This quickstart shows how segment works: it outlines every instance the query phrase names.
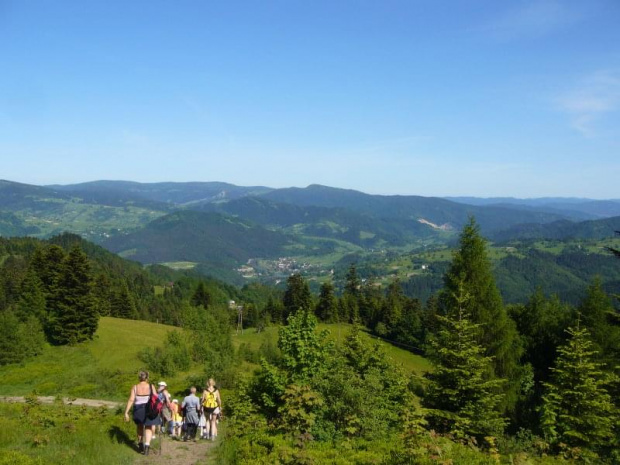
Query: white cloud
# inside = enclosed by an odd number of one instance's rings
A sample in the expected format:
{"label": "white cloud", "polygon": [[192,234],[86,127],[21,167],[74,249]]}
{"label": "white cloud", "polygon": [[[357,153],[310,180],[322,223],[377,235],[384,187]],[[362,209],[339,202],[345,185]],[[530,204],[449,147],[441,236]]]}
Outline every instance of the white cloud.
{"label": "white cloud", "polygon": [[591,74],[583,79],[572,89],[564,93],[558,100],[559,108],[569,114],[572,127],[586,137],[596,137],[596,124],[603,116],[620,110],[620,72],[603,70]]}

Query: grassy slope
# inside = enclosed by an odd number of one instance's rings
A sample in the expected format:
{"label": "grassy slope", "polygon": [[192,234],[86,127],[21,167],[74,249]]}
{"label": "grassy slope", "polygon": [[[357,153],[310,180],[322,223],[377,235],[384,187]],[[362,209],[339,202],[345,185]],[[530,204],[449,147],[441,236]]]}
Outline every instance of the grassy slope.
{"label": "grassy slope", "polygon": [[142,364],[136,355],[142,348],[160,345],[166,335],[173,327],[148,322],[118,319],[105,317],[100,320],[99,328],[93,341],[80,344],[76,346],[47,347],[43,354],[23,364],[0,367],[0,395],[26,395],[35,391],[41,395],[59,395],[117,400],[124,400],[131,385],[135,382],[137,372]]}
{"label": "grassy slope", "polygon": [[[410,352],[386,343],[380,343],[382,347],[395,364],[402,365],[404,369],[411,373],[422,374],[430,369],[430,362],[426,359]],[[278,326],[267,327],[262,333],[257,333],[254,328],[247,329],[241,334],[233,336],[233,342],[237,347],[243,343],[248,344],[253,350],[257,350],[261,344],[269,340],[276,342],[278,334]],[[332,340],[338,343],[344,339],[350,330],[351,325],[341,324],[320,324],[318,329],[329,331],[328,339]],[[361,333],[363,337],[370,341],[371,337],[365,333]],[[373,338],[372,343],[376,342]]]}
{"label": "grassy slope", "polygon": [[[94,340],[74,347],[47,347],[42,355],[23,364],[0,367],[0,395],[25,395],[35,392],[40,395],[58,395],[123,401],[136,379],[136,373],[143,366],[137,355],[142,348],[160,346],[169,331],[175,327],[146,322],[105,317],[100,320],[100,324]],[[424,358],[397,347],[382,343],[383,348],[396,364],[402,365],[409,372],[420,374],[429,369],[429,362]],[[273,326],[258,334],[253,328],[244,331],[243,335],[232,337],[236,346],[245,343],[257,350],[263,342],[269,339],[276,343],[278,328]],[[329,338],[337,343],[345,338],[351,326],[342,324],[321,324],[319,328],[329,330]],[[180,373],[171,379],[167,379],[172,395],[181,395],[189,373]],[[199,372],[201,367],[193,367],[193,371]]]}

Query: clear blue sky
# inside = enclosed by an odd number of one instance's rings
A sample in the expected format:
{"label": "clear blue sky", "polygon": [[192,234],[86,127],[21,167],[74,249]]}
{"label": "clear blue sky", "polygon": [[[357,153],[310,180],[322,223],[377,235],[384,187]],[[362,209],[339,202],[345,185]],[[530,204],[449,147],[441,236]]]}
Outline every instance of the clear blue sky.
{"label": "clear blue sky", "polygon": [[454,195],[536,197],[547,196],[620,197],[620,0],[453,0],[332,0],[180,1],[0,0],[0,178],[33,184],[72,183],[103,179],[146,181],[223,181],[241,185],[300,186],[316,183],[379,194]]}

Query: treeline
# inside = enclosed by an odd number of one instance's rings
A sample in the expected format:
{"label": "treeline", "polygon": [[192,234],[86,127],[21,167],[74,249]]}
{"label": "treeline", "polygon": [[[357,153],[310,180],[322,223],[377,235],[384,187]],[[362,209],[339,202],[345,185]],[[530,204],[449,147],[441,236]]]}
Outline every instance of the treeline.
{"label": "treeline", "polygon": [[[406,440],[393,445],[392,463],[425,463],[435,435],[493,453],[527,450],[530,455],[556,454],[567,459],[617,464],[620,444],[619,416],[620,400],[620,316],[598,278],[593,280],[580,304],[572,306],[538,288],[525,303],[505,305],[494,278],[484,241],[473,218],[461,233],[459,247],[443,278],[443,288],[425,303],[405,296],[398,282],[392,283],[384,292],[370,281],[362,283],[351,265],[342,294],[337,296],[331,283],[324,284],[317,300],[300,274],[291,276],[281,300],[270,299],[261,310],[255,310],[255,325],[286,322],[279,336],[280,358],[262,362],[261,368],[237,400],[237,422],[252,421],[263,426],[259,432],[239,433],[237,445],[245,454],[281,459],[255,445],[283,440],[293,434],[302,445],[312,439],[322,441],[387,438],[399,430]],[[379,336],[424,350],[435,368],[422,379],[407,379],[386,360],[378,348],[364,346],[354,330],[342,347],[333,347],[316,330],[317,320],[363,325]],[[298,449],[295,461],[306,460]]]}
{"label": "treeline", "polygon": [[207,308],[218,309],[226,319],[227,329],[231,316],[227,306],[230,299],[240,299],[241,291],[229,285],[191,273],[176,272],[163,266],[144,267],[140,264],[123,259],[75,235],[63,234],[46,241],[30,238],[0,239],[0,364],[15,363],[41,352],[46,342],[56,345],[75,344],[92,338],[97,329],[99,318],[105,316],[153,321],[183,327],[200,327],[199,318],[194,313],[198,307],[205,313]]}

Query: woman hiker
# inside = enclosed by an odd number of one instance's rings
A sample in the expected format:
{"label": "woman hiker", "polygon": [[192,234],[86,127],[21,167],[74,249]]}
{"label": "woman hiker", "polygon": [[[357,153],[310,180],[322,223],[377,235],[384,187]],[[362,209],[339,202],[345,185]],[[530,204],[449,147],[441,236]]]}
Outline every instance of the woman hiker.
{"label": "woman hiker", "polygon": [[156,391],[155,387],[149,382],[149,374],[145,371],[140,371],[138,376],[139,378],[139,383],[133,386],[130,392],[125,411],[125,421],[129,422],[129,411],[133,404],[133,420],[136,425],[139,451],[147,455],[149,454],[150,441],[153,435],[153,428],[161,424],[161,417],[159,416],[151,420],[147,418],[147,405],[151,393]]}

